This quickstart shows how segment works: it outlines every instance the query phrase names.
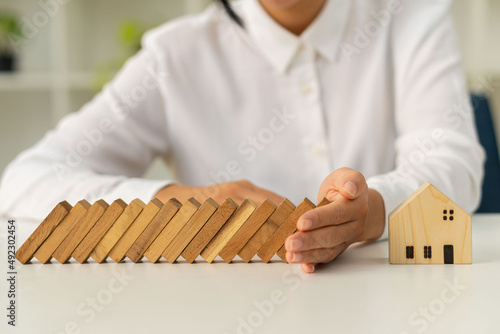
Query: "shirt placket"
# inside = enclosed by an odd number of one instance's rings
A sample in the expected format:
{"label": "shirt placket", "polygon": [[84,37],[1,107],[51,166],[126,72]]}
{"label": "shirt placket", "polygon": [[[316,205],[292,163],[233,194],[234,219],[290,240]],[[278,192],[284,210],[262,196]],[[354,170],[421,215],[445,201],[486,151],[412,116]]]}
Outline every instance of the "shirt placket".
{"label": "shirt placket", "polygon": [[317,71],[316,60],[317,55],[314,49],[305,45],[301,45],[292,65],[293,76],[299,89],[300,100],[300,106],[298,109],[298,113],[302,135],[304,148],[308,156],[308,161],[305,172],[309,180],[316,180],[321,182],[331,171],[327,154],[327,135],[325,126],[324,107],[322,102],[319,78]]}

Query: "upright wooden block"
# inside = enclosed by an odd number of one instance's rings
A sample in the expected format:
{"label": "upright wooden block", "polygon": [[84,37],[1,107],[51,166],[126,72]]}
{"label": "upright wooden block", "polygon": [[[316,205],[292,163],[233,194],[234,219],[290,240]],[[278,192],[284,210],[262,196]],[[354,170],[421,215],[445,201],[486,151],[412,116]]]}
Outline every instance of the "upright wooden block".
{"label": "upright wooden block", "polygon": [[215,212],[219,206],[213,199],[210,198],[204,202],[198,210],[186,224],[164,251],[162,255],[168,262],[173,263],[178,259],[182,252],[193,239]]}
{"label": "upright wooden block", "polygon": [[137,239],[130,249],[127,252],[126,256],[135,263],[139,262],[143,257],[144,252],[148,249],[153,242],[182,206],[182,204],[177,199],[173,198],[166,203],[147,227],[144,231]]}
{"label": "upright wooden block", "polygon": [[[286,258],[286,249],[284,244],[278,251],[276,254],[286,263],[288,263],[287,259]],[[331,203],[328,199],[324,198],[317,207],[320,207]],[[296,231],[292,232],[295,233]]]}
{"label": "upright wooden block", "polygon": [[220,252],[219,255],[225,262],[230,263],[238,253],[247,243],[250,239],[257,231],[268,219],[276,209],[276,205],[269,200],[267,200],[262,203],[244,223],[241,227]]}
{"label": "upright wooden block", "polygon": [[74,206],[68,214],[52,233],[48,236],[44,243],[38,248],[34,255],[40,262],[45,264],[51,261],[53,254],[70,232],[76,225],[85,214],[91,206],[86,200],[81,200]]}
{"label": "upright wooden block", "polygon": [[129,227],[139,215],[142,211],[146,205],[143,201],[139,199],[135,199],[126,207],[124,211],[104,236],[91,253],[91,256],[96,262],[101,263],[106,260],[108,255],[111,250],[120,239]]}
{"label": "upright wooden block", "polygon": [[30,261],[37,250],[49,236],[59,225],[68,214],[73,207],[68,202],[64,201],[57,204],[55,208],[50,213],[42,222],[19,249],[14,256],[23,264],[24,264]]}
{"label": "upright wooden block", "polygon": [[207,245],[215,236],[236,210],[238,206],[232,199],[228,198],[217,210],[181,254],[184,259],[190,263],[193,263]]}
{"label": "upright wooden block", "polygon": [[73,252],[72,257],[80,263],[83,263],[88,260],[92,251],[111,227],[124,211],[127,205],[123,200],[119,199],[112,203],[106,211]]}
{"label": "upright wooden block", "polygon": [[238,255],[241,258],[247,263],[251,261],[252,259],[273,234],[282,224],[288,216],[292,213],[296,206],[287,199],[284,199],[282,202],[269,218],[259,229],[239,252]]}
{"label": "upright wooden block", "polygon": [[198,201],[191,197],[181,208],[177,213],[162,231],[144,254],[145,257],[150,261],[154,263],[158,262],[164,251],[183,227],[195,213],[201,205]]}
{"label": "upright wooden block", "polygon": [[71,257],[72,252],[76,249],[79,244],[104,213],[109,206],[104,200],[98,200],[93,204],[61,243],[52,256],[62,264],[67,262]]}
{"label": "upright wooden block", "polygon": [[309,199],[305,198],[299,205],[263,246],[258,252],[258,256],[266,263],[270,261],[272,257],[276,254],[283,245],[287,237],[293,234],[297,229],[297,222],[301,215],[310,210],[314,209],[315,206]]}
{"label": "upright wooden block", "polygon": [[256,205],[251,199],[246,199],[230,218],[217,234],[210,242],[202,252],[201,255],[208,263],[212,263],[218,254],[238,231],[245,222],[256,209]]}
{"label": "upright wooden block", "polygon": [[131,225],[112,249],[108,255],[112,259],[117,263],[123,260],[127,252],[137,239],[143,232],[149,224],[159,212],[163,205],[163,204],[159,199],[155,198],[149,202],[147,206],[144,208],[140,214]]}

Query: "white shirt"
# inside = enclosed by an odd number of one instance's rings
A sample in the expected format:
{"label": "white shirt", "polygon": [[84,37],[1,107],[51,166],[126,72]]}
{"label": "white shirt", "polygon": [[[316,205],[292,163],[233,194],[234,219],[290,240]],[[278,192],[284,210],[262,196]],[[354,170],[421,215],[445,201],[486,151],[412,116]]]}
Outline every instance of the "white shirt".
{"label": "white shirt", "polygon": [[[73,204],[84,198],[90,201],[102,198],[109,202],[119,198],[129,201],[135,198],[151,199],[159,189],[172,182],[201,186],[244,178],[299,203],[304,196],[316,201],[318,188],[326,176],[337,168],[347,166],[363,173],[371,186],[384,196],[386,215],[427,179],[470,213],[478,206],[484,156],[476,135],[455,35],[448,12],[450,1],[434,0],[404,1],[397,7],[394,1],[329,0],[317,18],[299,38],[276,23],[255,0],[242,0],[234,5],[246,27],[241,29],[217,6],[210,6],[204,13],[172,21],[148,33],[143,40],[143,49],[129,61],[113,81],[83,109],[66,117],[34,147],[21,154],[5,171],[0,190],[1,213],[10,215],[43,218],[59,201],[66,200]],[[146,180],[141,177],[156,156],[161,156],[173,171],[173,180]]]}

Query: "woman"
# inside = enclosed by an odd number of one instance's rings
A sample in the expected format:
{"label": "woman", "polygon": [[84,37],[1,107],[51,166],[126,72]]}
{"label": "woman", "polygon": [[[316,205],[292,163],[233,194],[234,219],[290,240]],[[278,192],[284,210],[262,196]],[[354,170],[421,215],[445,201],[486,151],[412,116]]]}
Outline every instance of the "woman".
{"label": "woman", "polygon": [[[305,213],[297,223],[299,231],[286,240],[287,260],[301,264],[304,272],[313,272],[316,264],[331,261],[354,242],[377,239],[384,235],[386,215],[425,181],[430,181],[468,211],[473,211],[479,203],[483,156],[475,131],[457,46],[448,12],[449,1],[279,0],[240,0],[232,7],[225,1],[210,7],[202,14],[173,21],[148,33],[143,40],[143,48],[102,92],[79,112],[63,119],[57,128],[34,147],[20,155],[5,171],[1,188],[2,211],[9,214],[42,216],[59,201],[65,199],[73,203],[82,198],[107,200],[157,197],[164,201],[172,197],[184,201],[194,195],[200,202],[210,196],[219,201],[229,197],[239,200],[249,197],[258,202],[268,198],[276,202],[287,196],[297,203],[305,196],[329,199],[333,203]],[[156,156],[161,156],[174,171],[175,179],[150,181],[140,178]]]}

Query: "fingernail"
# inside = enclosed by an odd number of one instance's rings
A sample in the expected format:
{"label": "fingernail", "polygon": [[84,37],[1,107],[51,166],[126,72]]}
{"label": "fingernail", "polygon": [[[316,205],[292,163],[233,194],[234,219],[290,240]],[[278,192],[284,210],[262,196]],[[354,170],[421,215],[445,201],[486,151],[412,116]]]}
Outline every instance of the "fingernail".
{"label": "fingernail", "polygon": [[312,228],[313,224],[311,220],[306,218],[304,219],[302,219],[299,224],[299,229],[302,230],[308,230]]}
{"label": "fingernail", "polygon": [[356,195],[357,189],[356,185],[353,183],[349,181],[348,181],[344,184],[343,189],[352,196],[354,197]]}
{"label": "fingernail", "polygon": [[290,250],[291,251],[299,251],[302,246],[302,241],[299,239],[294,239],[289,242]]}
{"label": "fingernail", "polygon": [[301,253],[292,253],[292,262],[300,262],[302,259],[303,258]]}

